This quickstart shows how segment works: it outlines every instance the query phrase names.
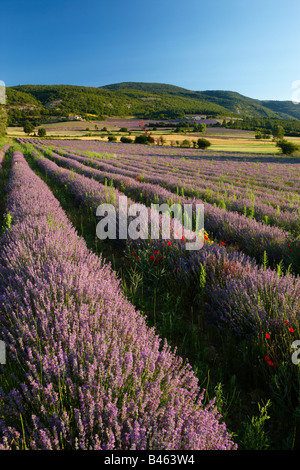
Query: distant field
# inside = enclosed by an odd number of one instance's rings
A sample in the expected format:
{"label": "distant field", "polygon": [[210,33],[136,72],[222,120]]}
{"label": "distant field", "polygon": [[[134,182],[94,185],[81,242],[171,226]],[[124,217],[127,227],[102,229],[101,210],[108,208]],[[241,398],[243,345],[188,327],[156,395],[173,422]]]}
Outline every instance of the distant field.
{"label": "distant field", "polygon": [[[227,152],[246,152],[263,154],[278,153],[275,142],[271,140],[259,140],[255,139],[255,133],[251,131],[235,130],[211,127],[208,126],[205,133],[186,133],[174,134],[172,129],[158,128],[154,131],[151,131],[154,138],[164,137],[164,145],[173,146],[179,146],[183,140],[189,140],[191,147],[194,141],[201,137],[208,139],[211,143],[210,149],[214,151]],[[121,136],[129,134],[119,132],[122,127],[127,128],[133,140],[137,134],[144,132],[140,127],[154,121],[148,120],[142,120],[131,118],[119,119],[108,119],[105,121],[72,121],[47,124],[43,125],[47,132],[47,137],[64,138],[73,138],[85,140],[91,140],[89,139],[104,141],[108,140],[107,132],[101,130],[104,128],[109,132],[114,134],[118,141],[120,141]],[[22,127],[10,127],[7,134],[11,137],[26,137]],[[287,140],[300,144],[300,138],[291,137]]]}

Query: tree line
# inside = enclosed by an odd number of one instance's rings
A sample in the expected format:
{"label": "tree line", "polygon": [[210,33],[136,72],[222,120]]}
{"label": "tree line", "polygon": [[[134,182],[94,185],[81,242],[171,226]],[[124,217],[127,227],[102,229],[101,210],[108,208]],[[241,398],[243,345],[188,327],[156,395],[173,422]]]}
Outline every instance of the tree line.
{"label": "tree line", "polygon": [[2,137],[6,135],[7,119],[7,114],[6,109],[4,105],[0,105],[0,137]]}
{"label": "tree line", "polygon": [[285,135],[288,136],[300,136],[300,120],[287,119],[265,118],[255,118],[245,117],[240,120],[223,120],[222,127],[233,129],[248,130],[262,133],[268,135],[274,135],[273,132],[278,126],[282,127]]}

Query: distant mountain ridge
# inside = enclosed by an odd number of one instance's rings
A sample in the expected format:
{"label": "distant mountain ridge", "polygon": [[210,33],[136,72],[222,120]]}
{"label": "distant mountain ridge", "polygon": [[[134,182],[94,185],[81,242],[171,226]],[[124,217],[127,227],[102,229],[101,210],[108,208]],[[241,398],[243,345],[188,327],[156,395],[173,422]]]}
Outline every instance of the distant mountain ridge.
{"label": "distant mountain ridge", "polygon": [[11,116],[16,115],[18,110],[25,113],[30,111],[31,115],[53,115],[61,116],[71,114],[88,114],[100,116],[134,116],[153,119],[183,119],[186,114],[204,114],[214,117],[238,117],[286,119],[300,120],[300,106],[291,101],[259,100],[247,97],[236,92],[220,90],[194,91],[168,84],[136,82],[123,82],[99,87],[88,87],[69,85],[20,85],[7,88],[7,104]]}
{"label": "distant mountain ridge", "polygon": [[100,87],[105,89],[122,91],[126,94],[127,90],[136,90],[154,93],[165,93],[200,100],[207,101],[218,105],[237,115],[244,115],[250,117],[291,118],[300,119],[300,105],[295,104],[291,101],[259,100],[247,97],[237,92],[221,90],[193,91],[173,85],[157,83],[129,82],[123,82]]}

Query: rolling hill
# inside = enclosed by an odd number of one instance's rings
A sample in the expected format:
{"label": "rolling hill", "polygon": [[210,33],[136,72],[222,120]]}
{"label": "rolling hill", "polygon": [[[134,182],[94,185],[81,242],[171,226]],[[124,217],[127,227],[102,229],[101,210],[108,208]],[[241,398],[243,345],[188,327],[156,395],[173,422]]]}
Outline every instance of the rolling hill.
{"label": "rolling hill", "polygon": [[194,91],[180,87],[167,84],[134,82],[125,82],[99,87],[88,87],[68,85],[21,85],[7,88],[7,105],[11,122],[23,120],[27,117],[41,119],[46,119],[50,116],[67,116],[71,114],[77,114],[84,115],[91,114],[99,117],[132,116],[151,119],[182,119],[189,114],[205,114],[212,117],[222,117],[243,118],[300,119],[300,110],[298,105],[285,101],[261,101],[247,97],[235,92],[222,90]]}

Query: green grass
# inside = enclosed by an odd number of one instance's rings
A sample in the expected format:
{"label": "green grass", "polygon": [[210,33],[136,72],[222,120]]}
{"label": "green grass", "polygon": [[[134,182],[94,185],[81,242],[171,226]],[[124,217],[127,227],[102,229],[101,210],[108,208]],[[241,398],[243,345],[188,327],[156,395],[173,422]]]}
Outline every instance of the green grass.
{"label": "green grass", "polygon": [[[11,167],[11,158],[12,156],[10,151],[5,154],[2,164],[2,168],[0,170],[0,233],[1,235],[3,231],[9,224],[9,219],[6,217],[4,217],[5,211],[5,201],[6,193],[5,189],[8,182],[10,169]],[[0,140],[0,148],[4,147],[2,146]]]}

